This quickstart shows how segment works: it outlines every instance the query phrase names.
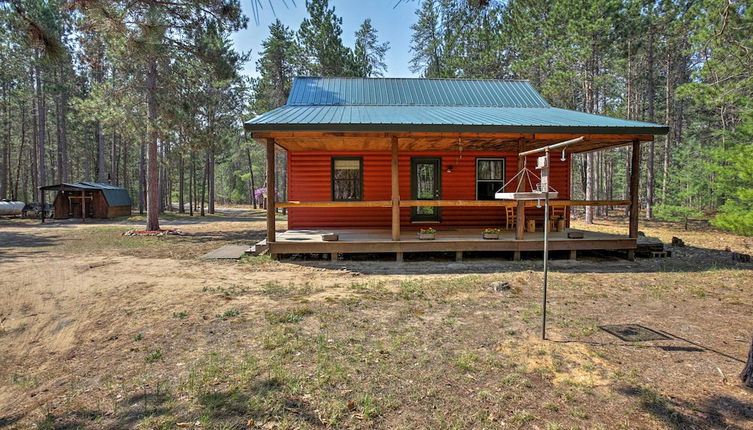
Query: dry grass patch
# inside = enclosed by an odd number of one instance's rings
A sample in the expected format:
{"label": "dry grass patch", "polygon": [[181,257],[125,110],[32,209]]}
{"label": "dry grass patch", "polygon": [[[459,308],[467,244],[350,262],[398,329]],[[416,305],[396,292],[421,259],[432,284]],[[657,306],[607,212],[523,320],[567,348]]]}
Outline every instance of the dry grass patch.
{"label": "dry grass patch", "polygon": [[[540,262],[463,262],[456,274],[441,262],[300,263],[257,257],[234,263],[205,262],[194,258],[204,250],[249,237],[248,232],[263,232],[263,221],[237,221],[229,217],[182,225],[186,237],[140,238],[131,243],[117,233],[127,225],[45,227],[11,224],[15,245],[0,245],[6,278],[19,280],[0,289],[0,354],[5,360],[0,376],[0,424],[10,428],[149,428],[306,429],[329,428],[437,428],[751,428],[750,394],[734,383],[753,325],[748,303],[753,290],[749,267],[724,263],[724,251],[703,249],[705,237],[719,233],[695,231],[681,257],[664,260],[591,260],[553,264],[549,296],[549,341],[539,341],[541,310]],[[671,341],[623,343],[599,329],[599,325],[636,323],[671,334]],[[678,235],[673,226],[647,225],[663,236]],[[491,282],[508,282],[510,289],[492,289]],[[623,225],[604,222],[602,227],[620,229]]]}

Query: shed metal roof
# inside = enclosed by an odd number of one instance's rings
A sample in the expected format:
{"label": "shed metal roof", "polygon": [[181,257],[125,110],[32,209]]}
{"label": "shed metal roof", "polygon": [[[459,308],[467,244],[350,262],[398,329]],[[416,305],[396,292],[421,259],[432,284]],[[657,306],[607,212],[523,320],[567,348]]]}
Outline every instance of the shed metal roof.
{"label": "shed metal roof", "polygon": [[528,81],[398,78],[324,78],[303,77],[295,79],[286,105],[258,116],[245,124],[248,131],[374,131],[477,132],[552,133],[666,134],[668,130],[665,125],[626,120],[551,107]]}
{"label": "shed metal roof", "polygon": [[40,187],[41,190],[50,191],[78,189],[83,190],[101,190],[109,206],[132,206],[132,202],[127,189],[110,184],[105,183],[83,182],[79,182],[77,183],[64,183]]}

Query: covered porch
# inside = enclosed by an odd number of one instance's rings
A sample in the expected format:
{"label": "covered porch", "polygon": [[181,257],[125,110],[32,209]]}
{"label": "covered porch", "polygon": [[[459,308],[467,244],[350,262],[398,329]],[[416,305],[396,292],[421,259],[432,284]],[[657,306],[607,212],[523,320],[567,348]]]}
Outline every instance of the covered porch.
{"label": "covered porch", "polygon": [[[520,259],[522,252],[543,250],[543,219],[530,214],[542,211],[543,202],[499,200],[426,200],[404,199],[400,192],[401,170],[398,163],[402,151],[415,151],[418,147],[423,149],[426,141],[433,140],[435,148],[457,148],[458,141],[471,140],[468,133],[446,134],[442,141],[445,146],[437,145],[436,137],[411,133],[410,137],[384,133],[376,139],[371,139],[370,149],[382,149],[386,143],[391,153],[390,178],[391,200],[333,201],[276,201],[277,192],[271,188],[267,194],[267,238],[264,245],[273,258],[291,254],[395,253],[397,261],[402,261],[405,252],[455,252],[458,259],[462,259],[463,252],[488,251],[511,252],[514,260]],[[612,250],[625,251],[628,258],[633,260],[637,246],[639,205],[638,200],[640,142],[654,140],[652,135],[581,135],[577,134],[537,135],[518,134],[514,137],[506,136],[506,149],[513,149],[516,154],[564,139],[585,136],[584,141],[568,151],[568,158],[575,154],[628,145],[632,150],[628,199],[612,200],[582,200],[560,199],[550,200],[550,210],[567,214],[568,228],[570,208],[594,206],[627,207],[629,214],[629,229],[622,235],[569,229],[550,233],[550,251],[569,251],[570,258],[576,258],[578,251],[595,250]],[[470,211],[480,208],[497,208],[508,216],[508,222],[498,226],[502,229],[499,240],[486,240],[481,237],[481,229],[439,226],[436,240],[418,240],[417,229],[433,225],[417,223],[407,228],[401,220],[401,209],[417,207],[460,208]],[[390,229],[355,229],[341,228],[291,229],[279,232],[275,228],[275,208],[386,208],[390,214]],[[311,133],[285,133],[282,146],[277,138],[278,133],[259,133],[257,140],[264,142],[267,150],[267,184],[276,184],[275,171],[275,154],[285,151],[295,142],[299,145],[310,144]],[[363,133],[338,133],[338,138],[333,140],[344,146],[351,146],[364,141]],[[472,137],[475,141],[485,140],[487,145],[500,144],[498,136],[474,133]],[[321,236],[334,233],[338,235],[338,241],[325,241]],[[568,238],[567,233],[575,231],[582,233],[583,238]],[[526,165],[528,160],[518,156],[518,170]],[[535,227],[533,231],[527,229],[529,219],[535,219]],[[330,132],[319,136],[331,136]]]}

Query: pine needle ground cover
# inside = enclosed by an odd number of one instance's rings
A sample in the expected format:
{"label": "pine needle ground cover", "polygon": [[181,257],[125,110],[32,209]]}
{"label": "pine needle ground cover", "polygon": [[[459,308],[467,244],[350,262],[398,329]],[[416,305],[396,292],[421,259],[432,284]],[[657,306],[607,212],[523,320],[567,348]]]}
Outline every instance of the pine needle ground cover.
{"label": "pine needle ground cover", "polygon": [[[556,260],[552,263],[549,315],[550,341],[539,341],[541,277],[539,261],[468,260],[463,262],[363,262],[274,261],[261,256],[230,263],[197,260],[206,249],[263,235],[264,223],[248,214],[164,223],[181,229],[185,235],[139,238],[121,236],[129,221],[43,227],[23,222],[4,223],[0,232],[0,266],[4,275],[0,299],[0,412],[0,425],[10,428],[215,428],[219,429],[368,428],[752,428],[752,395],[736,381],[746,356],[753,319],[749,301],[753,290],[749,265],[728,260],[724,246],[745,253],[745,239],[699,226],[686,233],[681,224],[647,223],[642,229],[650,235],[683,237],[687,246],[670,259],[624,260],[586,256],[580,261]],[[669,335],[669,340],[625,342],[598,328],[610,324],[637,324]],[[625,230],[619,222],[602,218],[593,229]],[[508,282],[510,289],[491,288],[493,282]]]}

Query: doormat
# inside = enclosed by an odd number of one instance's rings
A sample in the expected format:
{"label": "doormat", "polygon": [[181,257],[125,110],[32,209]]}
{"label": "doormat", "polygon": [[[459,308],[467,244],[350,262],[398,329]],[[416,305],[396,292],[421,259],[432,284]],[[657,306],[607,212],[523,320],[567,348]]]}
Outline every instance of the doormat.
{"label": "doormat", "polygon": [[635,324],[623,324],[621,325],[611,325],[599,326],[599,328],[624,341],[631,342],[653,341],[660,340],[671,340],[671,338],[661,333],[641,325]]}

